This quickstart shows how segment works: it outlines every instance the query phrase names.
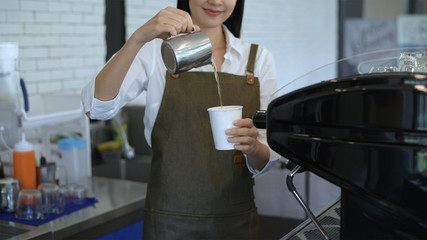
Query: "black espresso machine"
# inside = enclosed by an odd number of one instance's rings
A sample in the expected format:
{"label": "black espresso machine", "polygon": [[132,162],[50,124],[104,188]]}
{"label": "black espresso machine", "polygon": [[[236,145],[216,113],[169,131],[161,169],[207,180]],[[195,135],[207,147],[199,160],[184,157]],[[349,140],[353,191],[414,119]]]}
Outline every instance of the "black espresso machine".
{"label": "black espresso machine", "polygon": [[[270,147],[299,167],[318,175],[341,188],[340,206],[341,205],[339,239],[427,239],[427,73],[414,70],[409,72],[398,71],[401,53],[415,50],[412,49],[394,49],[364,54],[329,64],[298,79],[291,84],[302,83],[303,86],[287,92],[271,101],[266,111],[254,114],[253,119],[256,126],[267,130],[267,140]],[[310,77],[318,78],[324,76],[331,80],[312,82]],[[392,71],[381,66],[394,66]]]}

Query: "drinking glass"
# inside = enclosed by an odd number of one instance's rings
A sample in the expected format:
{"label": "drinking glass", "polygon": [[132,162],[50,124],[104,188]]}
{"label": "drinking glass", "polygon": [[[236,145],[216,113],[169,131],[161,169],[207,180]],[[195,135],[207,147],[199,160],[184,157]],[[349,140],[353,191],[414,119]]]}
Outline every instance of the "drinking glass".
{"label": "drinking glass", "polygon": [[42,219],[48,217],[49,213],[44,211],[42,201],[42,196],[40,191],[36,189],[22,189],[18,195],[17,206],[15,212],[15,217],[19,219],[31,220]]}
{"label": "drinking glass", "polygon": [[4,212],[11,213],[15,211],[15,208],[18,196],[20,189],[20,184],[19,179],[11,178],[12,177],[8,177],[0,179],[0,194],[1,192],[0,201],[0,212]]}
{"label": "drinking glass", "polygon": [[417,68],[417,57],[418,59],[421,55],[421,53],[419,52],[404,52],[400,54],[398,67],[399,71],[404,72],[415,72]]}
{"label": "drinking glass", "polygon": [[85,202],[86,202],[87,192],[86,188],[83,186],[76,184],[68,184],[64,190],[65,192],[66,190],[66,196],[67,202],[71,202],[75,204],[81,204]]}
{"label": "drinking glass", "polygon": [[86,188],[82,186],[78,185],[74,190],[74,203],[77,204],[84,204],[82,203],[86,202]]}
{"label": "drinking glass", "polygon": [[65,207],[65,203],[66,201],[64,197],[60,194],[59,186],[53,183],[41,183],[38,188],[40,191],[42,195],[42,199],[43,207],[50,213],[56,213],[58,214],[63,212]]}
{"label": "drinking glass", "polygon": [[427,73],[427,51],[423,52],[422,52],[420,57],[417,58],[417,72]]}

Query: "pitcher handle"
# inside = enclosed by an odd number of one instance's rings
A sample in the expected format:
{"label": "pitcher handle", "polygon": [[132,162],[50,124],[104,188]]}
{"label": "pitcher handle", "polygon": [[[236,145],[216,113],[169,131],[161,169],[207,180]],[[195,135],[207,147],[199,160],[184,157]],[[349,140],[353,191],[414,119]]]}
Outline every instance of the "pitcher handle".
{"label": "pitcher handle", "polygon": [[29,110],[29,105],[28,94],[25,82],[23,78],[20,78],[20,85],[22,90],[24,103],[24,108],[25,112],[28,112]]}

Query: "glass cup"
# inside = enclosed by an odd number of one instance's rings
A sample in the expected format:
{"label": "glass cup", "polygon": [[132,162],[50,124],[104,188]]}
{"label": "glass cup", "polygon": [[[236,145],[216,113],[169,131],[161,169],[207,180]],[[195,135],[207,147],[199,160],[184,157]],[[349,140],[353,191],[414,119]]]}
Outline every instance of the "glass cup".
{"label": "glass cup", "polygon": [[409,64],[403,64],[400,69],[400,72],[416,72],[418,68],[417,65]]}
{"label": "glass cup", "polygon": [[15,217],[19,219],[30,220],[43,219],[49,216],[49,212],[44,211],[42,201],[42,195],[40,191],[36,189],[23,189],[19,192],[18,197],[17,204],[15,212]]}
{"label": "glass cup", "polygon": [[12,178],[10,177],[6,177],[8,178],[4,178],[0,179],[0,194],[1,192],[0,199],[0,212],[4,212],[11,213],[15,211],[18,196],[20,189],[20,184],[19,179]]}
{"label": "glass cup", "polygon": [[230,150],[234,149],[234,143],[228,143],[228,137],[225,132],[228,128],[235,128],[232,121],[242,118],[242,110],[243,106],[220,106],[218,107],[213,107],[208,109],[213,137],[214,138],[215,148],[218,150]]}
{"label": "glass cup", "polygon": [[417,58],[417,72],[427,73],[427,51],[423,52],[422,52],[420,57]]}
{"label": "glass cup", "polygon": [[67,202],[74,202],[75,198],[76,198],[75,194],[75,190],[78,186],[77,184],[73,183],[66,185]]}
{"label": "glass cup", "polygon": [[73,202],[76,204],[82,204],[86,202],[86,188],[82,186],[78,185],[74,190],[74,197]]}
{"label": "glass cup", "polygon": [[417,59],[423,55],[419,52],[404,52],[400,54],[398,67],[399,71],[404,72],[415,72],[417,68]]}
{"label": "glass cup", "polygon": [[53,183],[43,183],[38,186],[38,188],[42,195],[42,199],[43,207],[46,212],[59,214],[63,212],[65,207],[66,200],[60,193],[59,186]]}
{"label": "glass cup", "polygon": [[66,185],[63,185],[59,187],[59,191],[60,199],[61,197],[64,201],[66,205],[67,202],[69,202],[68,195],[68,189]]}
{"label": "glass cup", "polygon": [[64,187],[62,191],[65,193],[66,191],[66,196],[67,202],[71,202],[75,204],[84,204],[82,203],[86,202],[87,192],[86,188],[80,185],[76,184],[72,183],[74,184],[70,184],[65,187]]}

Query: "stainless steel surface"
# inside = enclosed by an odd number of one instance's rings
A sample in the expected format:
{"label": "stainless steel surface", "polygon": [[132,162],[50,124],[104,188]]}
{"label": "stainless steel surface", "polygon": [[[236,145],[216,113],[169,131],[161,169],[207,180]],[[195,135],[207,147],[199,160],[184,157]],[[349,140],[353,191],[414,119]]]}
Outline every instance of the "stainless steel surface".
{"label": "stainless steel surface", "polygon": [[81,232],[87,231],[108,221],[113,221],[118,218],[125,216],[143,208],[146,195],[147,186],[145,183],[98,177],[92,177],[82,180],[79,184],[84,185],[88,190],[88,196],[94,197],[99,201],[95,205],[69,214],[37,227],[11,222],[0,221],[0,235],[16,228],[20,230],[16,235],[7,239],[16,240],[20,240],[38,237],[46,239],[59,239],[69,237]]}
{"label": "stainless steel surface", "polygon": [[212,53],[212,46],[208,36],[203,32],[193,32],[191,33],[185,33],[170,37],[163,42],[161,48],[162,57],[165,65],[167,69],[171,74],[175,74],[187,71],[193,68],[198,67],[212,63],[211,61]]}
{"label": "stainless steel surface", "polygon": [[[313,223],[320,232],[324,239],[328,240],[329,238],[326,232],[320,223],[319,223],[314,215],[310,209],[304,201],[300,196],[296,190],[294,186],[291,191],[291,192],[294,196],[298,202],[302,207]],[[296,166],[291,172],[289,175],[290,183],[292,183],[293,178],[297,172],[298,173],[302,168],[300,166]]]}
{"label": "stainless steel surface", "polygon": [[27,229],[23,229],[11,226],[0,224],[0,239],[9,239],[13,237],[24,233],[28,231]]}
{"label": "stainless steel surface", "polygon": [[113,178],[123,179],[141,182],[148,182],[151,166],[151,155],[145,155],[137,154],[134,159],[127,160],[123,159],[110,161],[105,161],[104,163],[92,166],[92,175],[97,176]]}
{"label": "stainless steel surface", "polygon": [[[341,206],[340,197],[329,205],[317,213],[316,217],[322,225],[328,234],[329,239],[336,240],[340,240],[340,233],[341,225],[340,227],[341,210]],[[311,219],[307,219],[293,230],[280,239],[283,240],[314,240],[323,239],[323,235],[319,232],[318,228],[314,225]]]}
{"label": "stainless steel surface", "polygon": [[0,200],[0,212],[13,212],[15,208],[18,194],[20,190],[20,186],[19,179],[11,178],[12,177],[8,177],[6,178],[0,179],[0,193],[1,191]]}

